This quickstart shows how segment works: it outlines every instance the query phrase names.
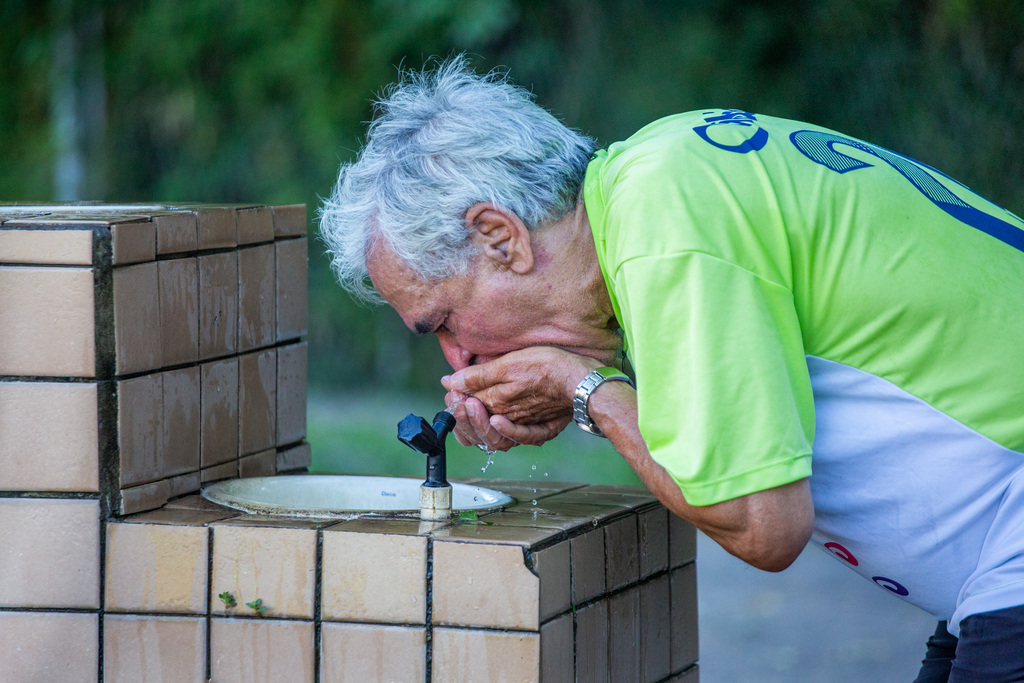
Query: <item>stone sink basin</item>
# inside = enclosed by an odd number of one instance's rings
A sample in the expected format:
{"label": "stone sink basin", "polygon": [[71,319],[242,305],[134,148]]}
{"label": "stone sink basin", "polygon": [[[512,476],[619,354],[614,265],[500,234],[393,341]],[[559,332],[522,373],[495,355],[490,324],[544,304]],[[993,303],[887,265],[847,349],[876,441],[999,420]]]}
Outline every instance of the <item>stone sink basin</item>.
{"label": "stone sink basin", "polygon": [[[344,519],[367,514],[394,516],[418,516],[421,479],[374,476],[300,474],[226,480],[206,487],[202,492],[203,497],[215,503],[250,513],[295,517],[334,518]],[[453,517],[463,510],[487,511],[515,503],[515,499],[501,492],[468,484],[452,483],[452,497]]]}

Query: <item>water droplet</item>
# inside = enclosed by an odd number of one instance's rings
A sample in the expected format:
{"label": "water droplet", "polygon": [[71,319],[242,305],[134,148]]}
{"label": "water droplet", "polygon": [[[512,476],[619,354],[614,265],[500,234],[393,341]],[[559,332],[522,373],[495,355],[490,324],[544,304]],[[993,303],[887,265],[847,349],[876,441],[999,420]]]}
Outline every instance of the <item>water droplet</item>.
{"label": "water droplet", "polygon": [[532,470],[536,470],[537,469],[537,465],[535,464],[533,465],[532,466]]}
{"label": "water droplet", "polygon": [[548,472],[545,472],[544,475],[546,477],[548,476]]}
{"label": "water droplet", "polygon": [[531,501],[532,505],[536,505],[537,504],[537,500],[535,499]]}

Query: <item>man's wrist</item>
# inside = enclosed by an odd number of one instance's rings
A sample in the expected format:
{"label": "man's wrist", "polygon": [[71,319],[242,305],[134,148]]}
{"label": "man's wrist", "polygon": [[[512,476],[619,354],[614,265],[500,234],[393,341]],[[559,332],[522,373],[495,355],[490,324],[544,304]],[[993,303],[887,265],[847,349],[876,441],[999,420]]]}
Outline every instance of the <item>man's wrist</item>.
{"label": "man's wrist", "polygon": [[614,381],[626,382],[635,389],[636,385],[626,374],[614,367],[602,367],[594,370],[586,375],[579,383],[574,391],[573,402],[573,417],[578,426],[586,432],[599,436],[605,436],[591,417],[589,411],[589,403],[592,395],[600,386],[607,382]]}

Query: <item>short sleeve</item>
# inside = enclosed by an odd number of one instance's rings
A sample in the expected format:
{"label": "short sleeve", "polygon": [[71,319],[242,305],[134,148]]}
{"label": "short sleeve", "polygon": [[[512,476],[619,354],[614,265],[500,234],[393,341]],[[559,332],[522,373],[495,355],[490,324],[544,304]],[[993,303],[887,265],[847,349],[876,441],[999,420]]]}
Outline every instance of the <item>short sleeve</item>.
{"label": "short sleeve", "polygon": [[702,252],[688,251],[676,254],[638,257],[621,264],[611,278],[638,382],[639,427],[654,460],[668,470],[691,505],[707,505],[775,487],[810,476],[814,420],[813,398],[792,291],[734,264]]}

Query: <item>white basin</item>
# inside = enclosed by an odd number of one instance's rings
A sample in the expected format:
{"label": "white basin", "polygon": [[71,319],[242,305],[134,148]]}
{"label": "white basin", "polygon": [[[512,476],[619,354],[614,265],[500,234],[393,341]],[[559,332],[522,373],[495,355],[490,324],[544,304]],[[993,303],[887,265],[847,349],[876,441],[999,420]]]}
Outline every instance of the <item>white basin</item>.
{"label": "white basin", "polygon": [[[371,476],[302,474],[227,480],[205,487],[201,494],[211,502],[252,513],[299,517],[346,518],[369,513],[400,515],[407,513],[419,513],[419,495],[422,479]],[[511,496],[491,489],[465,484],[453,483],[452,498],[453,516],[462,510],[486,511],[516,502]]]}

